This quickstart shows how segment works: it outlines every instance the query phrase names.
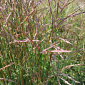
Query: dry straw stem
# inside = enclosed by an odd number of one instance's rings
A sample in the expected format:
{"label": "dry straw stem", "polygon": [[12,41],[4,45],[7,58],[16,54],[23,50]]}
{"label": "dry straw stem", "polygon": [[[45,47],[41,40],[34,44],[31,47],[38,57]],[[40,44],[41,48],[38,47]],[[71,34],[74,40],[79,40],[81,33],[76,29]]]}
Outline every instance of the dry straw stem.
{"label": "dry straw stem", "polygon": [[[58,52],[58,53],[63,61],[64,61],[64,59],[62,55]],[[56,50],[59,50],[61,48],[59,47],[55,47]]]}
{"label": "dry straw stem", "polygon": [[20,29],[21,25],[25,22],[30,15],[32,15],[32,13],[36,10],[34,9],[27,15],[29,16],[26,16],[24,20],[23,20],[17,28],[14,34],[19,30],[22,31]]}
{"label": "dry straw stem", "polygon": [[[55,76],[56,75],[52,75],[48,77],[43,83],[48,83],[48,80]],[[44,84],[47,85],[49,84]]]}
{"label": "dry straw stem", "polygon": [[12,82],[16,83],[16,82],[9,79],[4,78],[0,78],[0,80],[3,80]]}
{"label": "dry straw stem", "polygon": [[67,39],[59,38],[61,40],[67,43],[72,45],[72,43],[70,43]]}
{"label": "dry straw stem", "polygon": [[5,21],[5,24],[7,24],[10,17],[13,11],[13,9],[9,14]]}
{"label": "dry straw stem", "polygon": [[[79,8],[64,18],[58,18],[54,24],[54,27],[58,27],[59,26],[63,23],[64,23],[66,19],[73,16],[73,17],[77,15],[85,13],[85,12],[75,13],[79,11],[78,10],[82,9],[80,8]],[[65,7],[72,3],[74,0],[72,0],[72,1],[68,3],[66,1],[66,3],[63,8],[63,9],[61,9],[62,11],[64,8]],[[60,20],[61,20],[57,25],[56,23]],[[61,12],[60,13],[61,15]]]}
{"label": "dry straw stem", "polygon": [[59,14],[61,14],[61,13],[63,10],[67,5],[69,1],[70,0],[67,0],[67,1],[63,6]]}
{"label": "dry straw stem", "polygon": [[18,31],[20,30],[24,35],[25,35],[25,38],[26,36],[29,40],[29,43],[30,41],[33,45],[35,43],[30,39],[32,38],[28,37],[25,33],[23,33],[20,29],[21,25],[27,20],[30,15],[32,15],[35,10],[35,9],[38,5],[38,3],[39,5],[41,1],[39,1],[33,8],[32,10],[25,18],[20,24],[15,31],[14,34]]}
{"label": "dry straw stem", "polygon": [[61,13],[65,7],[72,3],[72,2],[76,0],[72,0],[70,3],[69,0],[67,0],[67,2],[65,4],[63,3],[64,4],[63,7],[59,6],[59,7],[61,10],[59,14],[61,14]]}
{"label": "dry straw stem", "polygon": [[14,64],[14,62],[11,63],[2,68],[0,68],[0,71]]}
{"label": "dry straw stem", "polygon": [[[29,42],[28,38],[26,41],[26,39],[24,40],[14,40],[14,42],[9,42],[9,44],[16,43],[25,43]],[[31,40],[34,42],[39,42],[39,40]]]}
{"label": "dry straw stem", "polygon": [[[58,80],[59,80],[59,78],[62,80],[64,80],[62,81],[69,85],[71,85],[69,82],[59,76],[62,75],[69,78],[71,80],[76,83],[80,83],[81,82],[77,81],[71,77],[69,76],[67,75],[69,74],[58,73],[60,74],[55,74],[48,77],[44,82],[45,83],[47,83],[49,79],[50,79],[56,75]],[[59,81],[58,82],[59,84]]]}
{"label": "dry straw stem", "polygon": [[69,82],[59,76],[58,77],[62,80],[64,80],[62,81],[68,85],[71,85]]}
{"label": "dry straw stem", "polygon": [[25,18],[20,24],[17,28],[14,34],[16,33],[16,31],[20,30],[21,25],[27,20],[30,15],[32,15],[35,10],[35,9],[38,5],[39,3],[40,5],[41,1],[39,2],[34,6],[32,10]]}
{"label": "dry straw stem", "polygon": [[[14,43],[18,42],[19,43],[28,42],[28,41],[34,45],[35,45],[35,48],[36,46],[39,50],[39,46],[38,46],[33,42],[36,41],[37,42],[39,40],[35,41],[37,40],[32,40],[27,34],[22,31],[21,30],[22,34],[24,34],[25,37],[29,39],[26,41],[18,40],[14,40],[13,44]],[[12,42],[9,42],[10,45]]]}
{"label": "dry straw stem", "polygon": [[61,73],[60,75],[62,75],[66,77],[76,83],[80,83],[81,82],[77,81],[71,77],[69,76],[67,75],[69,74],[65,74]]}
{"label": "dry straw stem", "polygon": [[[64,74],[60,72],[58,75],[58,73],[50,76],[43,82],[46,83],[47,83],[49,79],[50,79],[56,75],[58,80],[59,80],[59,78],[62,80],[64,80],[62,81],[69,85],[71,85],[69,82],[64,79],[60,77],[62,75],[66,77],[76,83],[80,83],[81,82],[77,81],[71,77],[69,76],[67,75],[69,74]],[[57,82],[61,85],[59,81]],[[56,71],[56,70],[55,69],[55,71]]]}
{"label": "dry straw stem", "polygon": [[[60,26],[66,19],[70,17],[75,16],[80,14],[85,13],[85,12],[76,13],[79,10],[81,9],[79,8],[64,18],[62,18],[60,19],[58,18],[55,23],[55,22],[54,27],[57,27]],[[57,22],[60,20],[62,20],[56,25]],[[76,14],[75,14],[76,13]]]}
{"label": "dry straw stem", "polygon": [[49,47],[40,52],[40,53],[47,52],[47,50],[51,48],[56,46],[57,45],[53,45]]}
{"label": "dry straw stem", "polygon": [[[5,69],[10,66],[14,64],[14,62],[11,63],[2,68],[0,68],[0,71]],[[0,80],[3,80],[12,82],[16,83],[16,82],[9,79],[4,78],[0,78]]]}
{"label": "dry straw stem", "polygon": [[57,78],[59,85],[61,85],[60,81],[59,80],[58,75]]}
{"label": "dry straw stem", "polygon": [[[8,29],[8,32],[9,30],[9,28],[7,24],[9,20],[12,13],[13,13],[13,8],[11,11],[8,15],[7,18],[5,18],[4,11],[1,6],[1,9],[0,9],[3,16],[3,17],[5,24],[3,26]],[[15,39],[11,36],[10,31],[9,33],[5,32],[5,30],[3,29],[6,34],[8,35],[13,39]],[[1,31],[2,31],[2,30],[1,29]]]}
{"label": "dry straw stem", "polygon": [[72,67],[76,66],[80,66],[85,65],[85,64],[75,64],[73,65],[69,65],[65,67],[64,67],[60,70],[63,71],[66,69],[70,69]]}
{"label": "dry straw stem", "polygon": [[51,38],[56,38],[62,40],[62,41],[72,45],[72,43],[68,41],[69,40],[59,37],[53,37]]}
{"label": "dry straw stem", "polygon": [[[8,15],[6,19],[4,16],[3,9],[4,8],[0,7],[0,9],[2,12],[2,14],[4,18],[3,18],[5,22],[6,28],[7,26],[7,24],[11,15],[14,11],[15,5],[15,0],[13,0],[13,6],[11,11]],[[5,6],[8,1],[9,0],[5,0],[5,3],[1,6],[6,7]]]}
{"label": "dry straw stem", "polygon": [[73,0],[66,5],[67,6],[76,0]]}
{"label": "dry straw stem", "polygon": [[[49,47],[40,52],[41,53],[46,52],[50,52],[56,54],[54,53],[58,53],[63,61],[64,60],[63,56],[59,53],[64,53],[62,52],[67,53],[67,52],[71,52],[73,51],[64,50],[59,47],[55,46],[57,45],[53,45]],[[53,47],[57,50],[47,51],[48,50],[51,48],[54,48]]]}
{"label": "dry straw stem", "polygon": [[61,50],[56,50],[48,51],[46,52],[57,53],[64,53],[73,52],[71,51],[60,49]]}

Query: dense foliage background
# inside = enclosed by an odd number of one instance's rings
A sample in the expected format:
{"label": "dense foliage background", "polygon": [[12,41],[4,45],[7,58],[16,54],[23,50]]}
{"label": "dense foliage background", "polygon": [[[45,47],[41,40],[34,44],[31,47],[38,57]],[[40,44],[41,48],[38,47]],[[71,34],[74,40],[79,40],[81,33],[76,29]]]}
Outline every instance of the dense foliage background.
{"label": "dense foliage background", "polygon": [[85,1],[83,0],[32,0],[1,0],[0,3],[0,85],[67,85],[84,85],[85,83],[85,5]]}

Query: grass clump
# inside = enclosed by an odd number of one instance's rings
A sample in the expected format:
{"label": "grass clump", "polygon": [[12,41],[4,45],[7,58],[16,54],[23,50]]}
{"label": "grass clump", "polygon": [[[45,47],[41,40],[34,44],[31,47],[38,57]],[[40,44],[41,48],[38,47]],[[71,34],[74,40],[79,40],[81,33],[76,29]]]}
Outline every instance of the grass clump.
{"label": "grass clump", "polygon": [[2,0],[0,6],[0,51],[0,84],[3,85],[67,85],[72,85],[76,84],[80,85],[85,83],[85,79],[84,75],[85,75],[84,71],[85,67],[85,57],[84,59],[85,53],[85,29],[84,31],[85,24],[84,20],[85,21],[84,17],[85,9],[77,6],[77,2],[74,2],[74,0],[51,0],[53,1],[47,0],[48,1],[42,0],[14,0]]}

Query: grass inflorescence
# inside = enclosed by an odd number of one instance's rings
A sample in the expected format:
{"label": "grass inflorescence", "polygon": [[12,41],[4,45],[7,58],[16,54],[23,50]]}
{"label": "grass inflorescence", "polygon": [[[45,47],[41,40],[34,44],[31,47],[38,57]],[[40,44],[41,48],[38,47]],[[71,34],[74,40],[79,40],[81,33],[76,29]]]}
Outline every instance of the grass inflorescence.
{"label": "grass inflorescence", "polygon": [[1,0],[0,3],[0,85],[67,85],[83,85],[85,82],[85,71],[84,73],[85,67],[85,17],[85,8],[79,4],[77,0]]}

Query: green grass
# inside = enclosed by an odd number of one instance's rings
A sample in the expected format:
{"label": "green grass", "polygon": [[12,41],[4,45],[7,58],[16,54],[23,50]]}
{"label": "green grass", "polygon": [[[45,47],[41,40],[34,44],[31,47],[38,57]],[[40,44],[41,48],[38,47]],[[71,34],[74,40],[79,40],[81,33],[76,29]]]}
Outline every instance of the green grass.
{"label": "green grass", "polygon": [[[23,0],[17,0],[13,1],[9,0],[6,2],[3,0],[2,2],[1,0],[0,13],[0,63],[0,85],[67,85],[83,85],[85,82],[85,71],[84,73],[85,67],[85,17],[85,8],[81,9],[77,4],[79,2],[71,2],[71,0],[68,1],[67,4],[59,2],[60,7],[58,5],[58,3],[56,0],[52,1],[46,0],[48,1],[42,1],[36,6],[34,11],[33,12],[33,8],[29,5],[29,0],[26,2]],[[35,3],[31,6],[35,6],[35,4],[39,2],[40,1],[35,0]],[[64,52],[63,53],[60,52],[63,48]],[[55,52],[51,52],[55,50],[57,51]],[[66,51],[72,51],[70,52],[65,52]],[[62,8],[61,10],[60,8],[61,6]],[[73,14],[71,13],[76,12]]]}

